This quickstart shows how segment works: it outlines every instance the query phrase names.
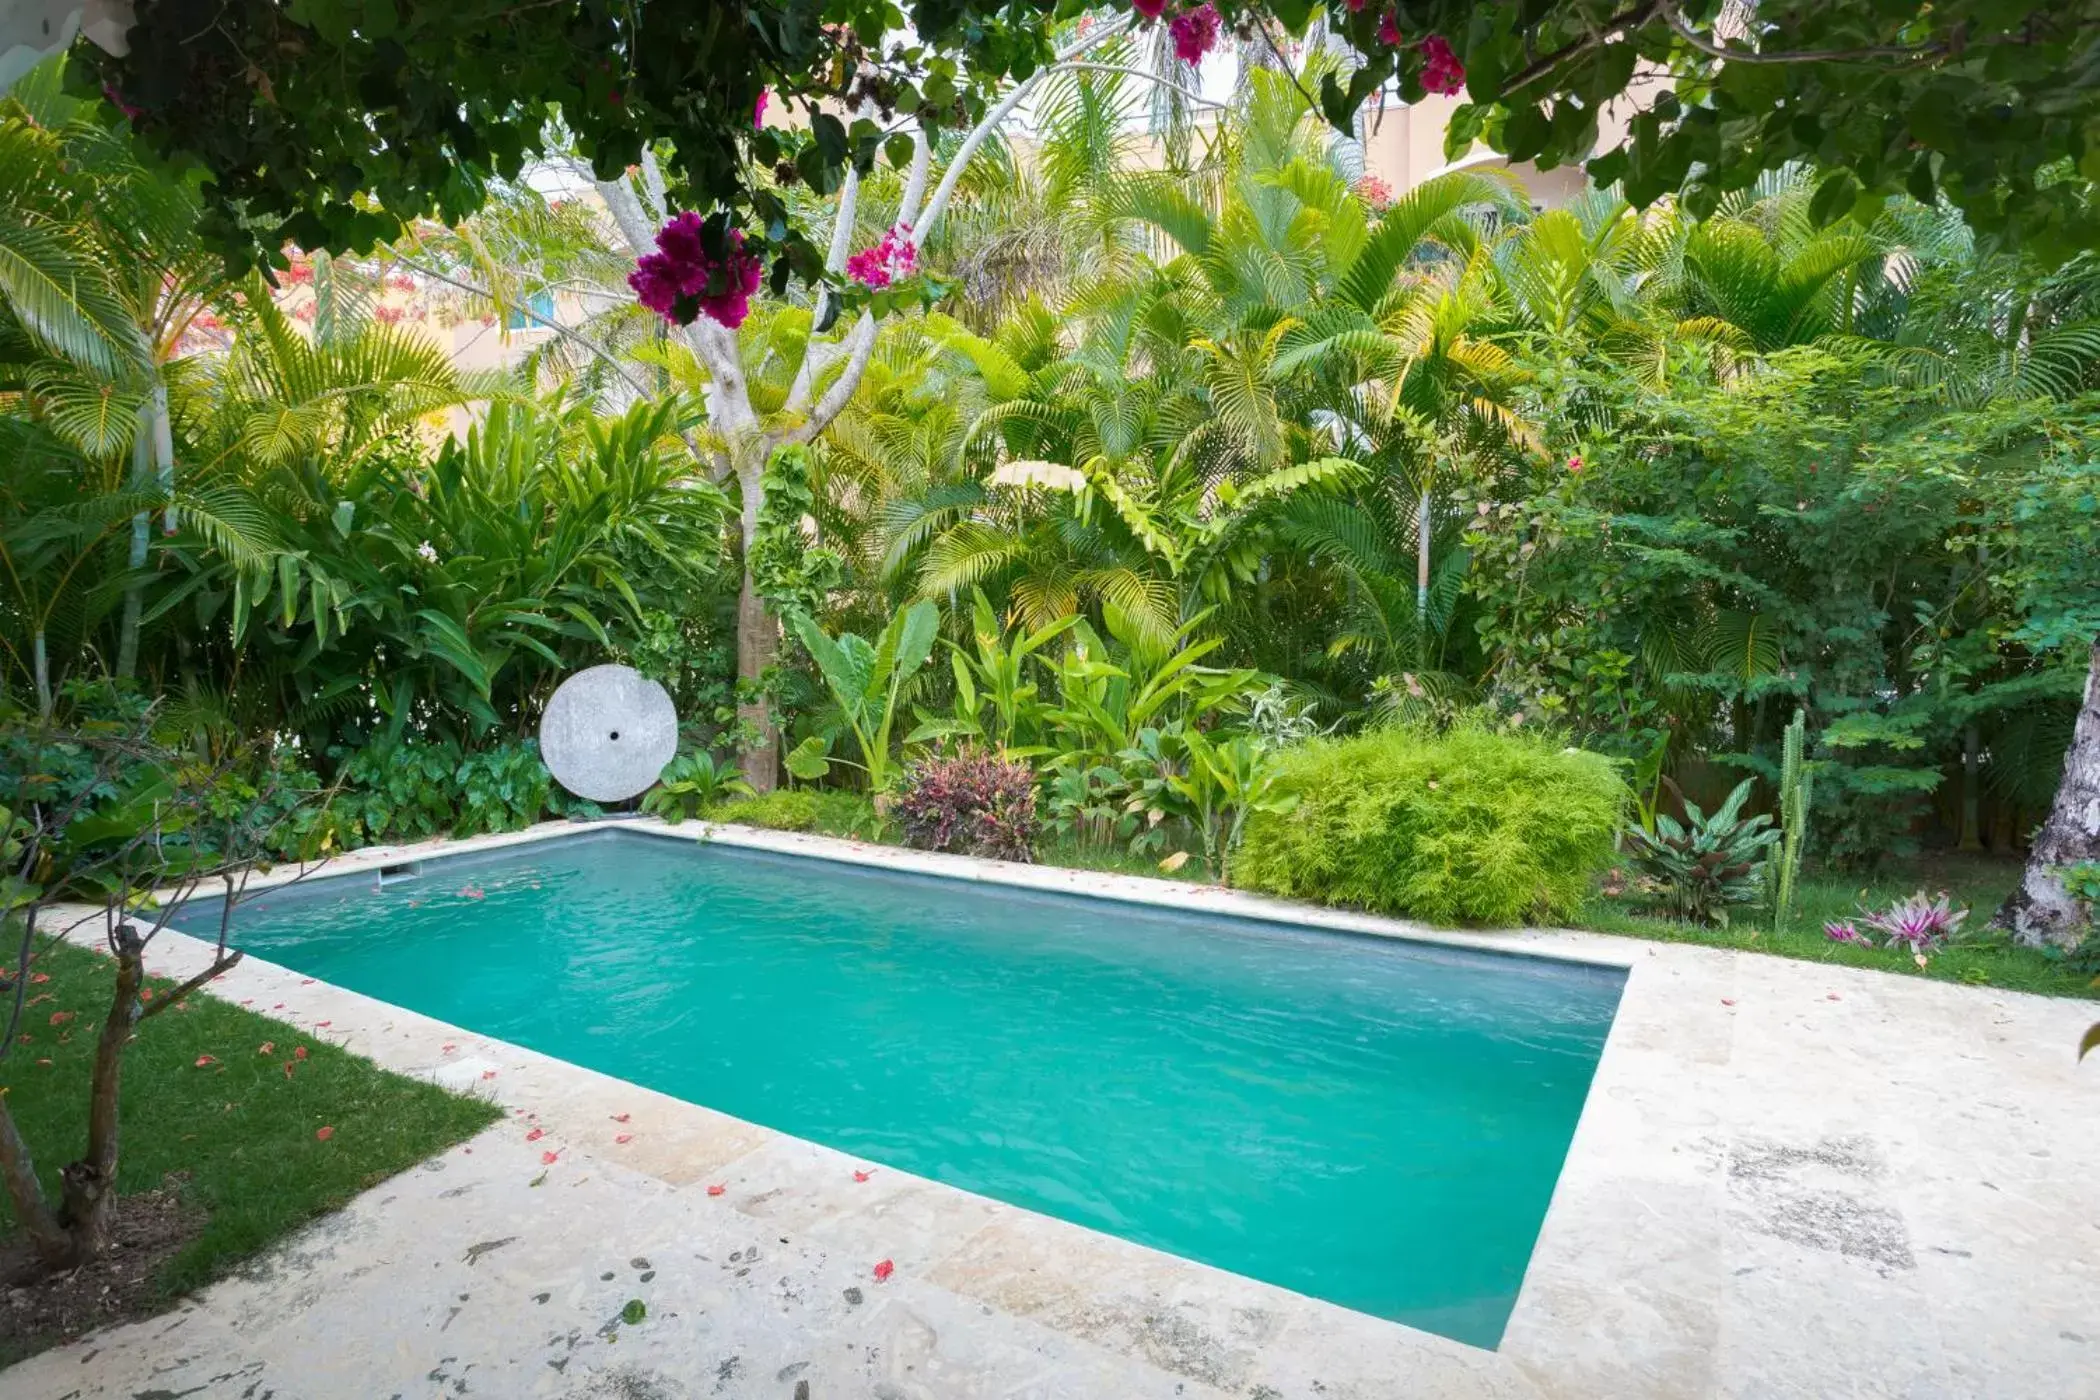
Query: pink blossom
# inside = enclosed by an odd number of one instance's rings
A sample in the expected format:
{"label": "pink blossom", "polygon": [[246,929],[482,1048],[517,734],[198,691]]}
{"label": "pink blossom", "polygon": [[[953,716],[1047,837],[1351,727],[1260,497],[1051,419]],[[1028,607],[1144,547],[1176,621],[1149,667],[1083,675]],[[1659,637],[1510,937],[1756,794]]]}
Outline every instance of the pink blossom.
{"label": "pink blossom", "polygon": [[1201,7],[1184,11],[1169,22],[1169,32],[1177,56],[1181,61],[1192,64],[1200,61],[1215,45],[1222,20],[1214,5],[1207,0]]}
{"label": "pink blossom", "polygon": [[1348,10],[1352,13],[1359,13],[1365,8],[1366,0],[1346,0]]}
{"label": "pink blossom", "polygon": [[1380,43],[1389,47],[1398,47],[1402,41],[1395,13],[1389,10],[1380,17],[1377,33],[1377,37]]}
{"label": "pink blossom", "polygon": [[1569,458],[1567,464],[1567,470],[1572,473],[1579,473],[1583,468],[1583,460],[1578,454]]}
{"label": "pink blossom", "polygon": [[1422,76],[1425,91],[1443,96],[1455,94],[1463,88],[1466,75],[1464,67],[1446,40],[1440,36],[1432,35],[1425,39],[1421,45],[1426,61]]}
{"label": "pink blossom", "polygon": [[753,123],[754,130],[762,129],[769,101],[769,90],[762,89],[756,99],[754,110]]}
{"label": "pink blossom", "polygon": [[1132,0],[1132,7],[1134,11],[1149,21],[1157,20],[1166,8],[1167,0]]}
{"label": "pink blossom", "polygon": [[909,225],[900,223],[887,231],[879,244],[854,254],[847,260],[847,275],[871,289],[879,290],[889,287],[894,281],[908,278],[916,273],[916,246],[912,240]]}
{"label": "pink blossom", "polygon": [[750,297],[756,293],[764,275],[759,257],[745,251],[742,231],[732,230],[727,234],[728,255],[718,260],[707,251],[704,236],[705,220],[690,210],[669,220],[657,235],[657,252],[642,257],[628,280],[640,303],[676,324],[688,324],[701,313],[731,329],[740,326],[748,314]]}
{"label": "pink blossom", "polygon": [[1382,210],[1391,204],[1393,197],[1391,185],[1376,175],[1366,174],[1356,182],[1355,191],[1359,198],[1376,210]]}

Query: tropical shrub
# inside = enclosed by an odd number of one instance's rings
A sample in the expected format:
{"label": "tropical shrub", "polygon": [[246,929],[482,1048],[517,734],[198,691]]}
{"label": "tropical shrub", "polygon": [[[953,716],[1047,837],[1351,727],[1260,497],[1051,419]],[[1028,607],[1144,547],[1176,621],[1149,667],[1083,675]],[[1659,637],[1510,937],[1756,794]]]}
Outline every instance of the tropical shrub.
{"label": "tropical shrub", "polygon": [[872,804],[860,794],[845,791],[797,788],[781,789],[753,798],[731,798],[705,810],[702,815],[709,820],[784,831],[855,837],[872,835],[878,823]]}
{"label": "tropical shrub", "polygon": [[981,750],[966,749],[954,755],[933,753],[908,767],[888,810],[900,825],[906,843],[917,848],[1025,862],[1031,860],[1038,827],[1034,774],[1026,763]]}
{"label": "tropical shrub", "polygon": [[1258,811],[1248,819],[1234,877],[1239,885],[1283,895],[1448,923],[1503,925],[1571,917],[1583,903],[1593,874],[1608,864],[1628,793],[1610,760],[1534,734],[1499,732],[1468,723],[1438,736],[1395,726],[1344,739],[1316,739],[1277,755],[1277,792],[1296,798],[1295,811]]}
{"label": "tropical shrub", "polygon": [[1756,903],[1766,893],[1763,868],[1780,836],[1767,814],[1743,815],[1755,780],[1744,779],[1711,816],[1694,803],[1686,800],[1684,822],[1666,814],[1656,815],[1654,832],[1636,826],[1626,831],[1627,852],[1641,874],[1639,887],[1679,919],[1702,924],[1728,925],[1727,905]]}
{"label": "tropical shrub", "polygon": [[640,809],[674,824],[697,815],[703,810],[733,796],[754,796],[754,790],[732,764],[717,761],[713,754],[704,749],[681,754],[663,770],[656,785],[642,799]]}
{"label": "tropical shrub", "polygon": [[354,750],[336,752],[339,790],[327,809],[343,846],[413,841],[447,833],[458,836],[519,829],[552,815],[596,809],[571,797],[555,786],[533,739],[509,740],[469,751],[453,740],[391,739],[382,737]]}
{"label": "tropical shrub", "polygon": [[[905,689],[930,656],[939,624],[939,610],[931,602],[921,602],[899,610],[873,642],[849,632],[832,639],[806,615],[792,618],[796,633],[816,663],[838,713],[836,727],[853,735],[870,792],[886,792],[896,769],[890,749],[893,729]],[[821,733],[810,737],[787,757],[787,766],[796,776],[813,779],[825,776],[833,762],[851,762],[829,756],[830,735]]]}

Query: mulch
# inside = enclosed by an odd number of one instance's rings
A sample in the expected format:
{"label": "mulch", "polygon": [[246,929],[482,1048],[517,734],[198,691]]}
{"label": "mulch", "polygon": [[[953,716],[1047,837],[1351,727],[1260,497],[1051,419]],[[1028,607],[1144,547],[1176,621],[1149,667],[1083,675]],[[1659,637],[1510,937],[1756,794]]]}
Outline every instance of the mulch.
{"label": "mulch", "polygon": [[33,1257],[19,1238],[0,1240],[0,1297],[0,1367],[106,1326],[148,1317],[163,1311],[169,1302],[157,1283],[162,1265],[198,1235],[206,1221],[205,1212],[185,1204],[172,1181],[161,1189],[120,1197],[112,1248],[106,1255],[74,1269],[32,1281]]}

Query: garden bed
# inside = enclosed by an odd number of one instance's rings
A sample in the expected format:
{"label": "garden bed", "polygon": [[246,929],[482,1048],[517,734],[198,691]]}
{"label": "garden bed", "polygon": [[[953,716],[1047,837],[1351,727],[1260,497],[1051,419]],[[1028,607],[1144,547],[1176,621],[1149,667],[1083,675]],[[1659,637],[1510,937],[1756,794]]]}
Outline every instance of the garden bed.
{"label": "garden bed", "polygon": [[[1794,917],[1786,929],[1771,931],[1756,908],[1737,909],[1730,927],[1701,927],[1653,915],[1623,895],[1594,894],[1568,926],[1588,931],[1724,948],[2045,995],[2100,1000],[2100,979],[2042,951],[2012,945],[2004,936],[1983,927],[2020,875],[2018,858],[1936,853],[1886,864],[1873,875],[1817,874],[1803,880]],[[1921,969],[1906,950],[1833,943],[1823,932],[1824,921],[1856,917],[1862,904],[1879,907],[1918,890],[1945,891],[1971,911],[1963,936],[1932,955]],[[832,791],[810,794],[783,792],[761,799],[726,802],[707,811],[711,820],[897,844],[894,833],[877,828],[873,808],[854,794]],[[1132,855],[1119,845],[1090,844],[1062,836],[1037,846],[1040,864],[1198,882],[1205,876],[1197,856],[1169,872],[1155,858]]]}
{"label": "garden bed", "polygon": [[[258,1011],[200,995],[147,1025],[123,1064],[120,1249],[104,1260],[56,1279],[13,1287],[0,1301],[0,1366],[88,1330],[156,1312],[177,1297],[225,1274],[300,1225],[499,1119],[497,1107],[394,1074]],[[50,981],[35,984],[23,1035],[0,1065],[0,1087],[47,1183],[80,1148],[96,1025],[110,1004],[112,963],[96,953],[61,945],[40,952],[33,967]],[[11,1209],[0,1197],[0,1264],[19,1250]],[[153,995],[165,995],[175,984],[152,977]]]}

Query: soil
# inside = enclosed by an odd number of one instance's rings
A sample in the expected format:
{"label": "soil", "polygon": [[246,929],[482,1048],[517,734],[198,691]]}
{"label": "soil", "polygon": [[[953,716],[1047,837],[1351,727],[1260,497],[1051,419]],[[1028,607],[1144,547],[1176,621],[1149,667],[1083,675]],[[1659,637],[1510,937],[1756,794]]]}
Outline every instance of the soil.
{"label": "soil", "polygon": [[19,1240],[0,1240],[0,1279],[15,1281],[0,1285],[0,1367],[103,1327],[151,1316],[164,1310],[169,1302],[158,1283],[162,1265],[198,1235],[206,1221],[206,1213],[185,1204],[172,1181],[161,1189],[124,1196],[118,1202],[113,1248],[105,1256],[74,1269],[31,1282],[20,1282],[32,1258]]}

